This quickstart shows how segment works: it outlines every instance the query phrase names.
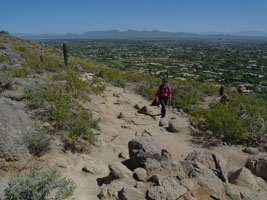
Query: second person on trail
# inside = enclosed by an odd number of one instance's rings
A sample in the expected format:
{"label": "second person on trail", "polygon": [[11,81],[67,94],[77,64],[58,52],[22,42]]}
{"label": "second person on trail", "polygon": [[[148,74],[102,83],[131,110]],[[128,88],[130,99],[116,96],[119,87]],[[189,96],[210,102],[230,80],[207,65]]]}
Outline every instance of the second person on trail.
{"label": "second person on trail", "polygon": [[156,99],[157,103],[159,100],[161,104],[161,117],[164,118],[166,114],[166,106],[168,102],[168,100],[171,101],[172,99],[172,95],[170,86],[168,84],[168,80],[165,76],[162,80],[162,84],[160,85],[156,94]]}

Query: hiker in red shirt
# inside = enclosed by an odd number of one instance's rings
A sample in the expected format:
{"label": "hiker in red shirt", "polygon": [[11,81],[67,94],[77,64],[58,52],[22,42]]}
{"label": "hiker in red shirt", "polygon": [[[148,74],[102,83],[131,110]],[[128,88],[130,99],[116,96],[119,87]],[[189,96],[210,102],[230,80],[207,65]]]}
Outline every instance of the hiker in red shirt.
{"label": "hiker in red shirt", "polygon": [[165,76],[162,81],[162,84],[160,85],[156,94],[156,100],[157,102],[160,101],[162,107],[161,110],[161,117],[164,118],[166,114],[166,106],[168,102],[168,100],[171,101],[172,99],[172,95],[170,86],[168,84],[168,80]]}

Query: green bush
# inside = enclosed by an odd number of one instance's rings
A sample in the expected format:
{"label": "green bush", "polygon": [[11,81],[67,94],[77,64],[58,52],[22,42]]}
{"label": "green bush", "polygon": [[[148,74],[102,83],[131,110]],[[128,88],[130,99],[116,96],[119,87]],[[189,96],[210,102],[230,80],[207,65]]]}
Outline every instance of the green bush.
{"label": "green bush", "polygon": [[[259,105],[264,105],[264,102],[251,97],[235,94],[232,98],[229,105],[221,103],[210,104],[210,109],[204,110],[198,110],[190,114],[193,116],[192,121],[195,125],[202,129],[207,129],[212,131],[214,136],[234,144],[242,144],[257,145],[261,143],[265,143],[267,138],[267,132],[266,113],[261,111]],[[266,106],[262,106],[263,110],[267,107]]]}
{"label": "green bush", "polygon": [[20,200],[24,199],[31,200],[60,200],[65,199],[72,196],[74,190],[76,186],[73,181],[67,178],[60,178],[59,171],[51,169],[43,170],[36,166],[31,168],[29,172],[24,174],[17,174],[12,176],[5,191],[5,200]]}
{"label": "green bush", "polygon": [[31,109],[42,107],[43,107],[45,102],[45,98],[47,98],[47,91],[48,87],[42,85],[36,84],[34,85],[26,85],[24,89],[26,100],[27,98],[27,107]]}
{"label": "green bush", "polygon": [[79,98],[82,90],[86,88],[80,85],[73,85],[70,83],[66,83],[66,84],[62,86],[31,86],[26,89],[26,95],[28,103],[29,108],[38,108],[40,115],[42,119],[49,122],[53,124],[54,128],[58,130],[64,130],[70,139],[65,141],[67,142],[66,146],[70,146],[74,148],[71,150],[76,150],[75,147],[78,146],[78,142],[83,140],[87,143],[96,144],[96,138],[93,133],[91,129],[97,127],[98,120],[94,120],[92,114],[84,109],[79,103]]}
{"label": "green bush", "polygon": [[1,34],[9,35],[9,33],[5,30],[1,30],[0,33]]}
{"label": "green bush", "polygon": [[11,87],[13,83],[13,82],[12,78],[9,73],[5,72],[1,72],[0,70],[0,92],[6,89],[12,88]]}
{"label": "green bush", "polygon": [[44,154],[49,148],[52,137],[48,135],[46,131],[43,129],[37,128],[36,130],[29,133],[26,139],[26,140],[30,153],[35,155],[40,156]]}
{"label": "green bush", "polygon": [[212,131],[214,136],[230,142],[233,143],[242,143],[246,141],[248,137],[246,130],[244,126],[245,125],[235,112],[227,107],[226,105],[221,103],[217,103],[212,106],[209,110],[205,110],[197,111],[191,115],[196,116],[200,119],[202,119],[198,124],[199,127],[203,129],[203,127],[204,127]]}
{"label": "green bush", "polygon": [[25,68],[21,68],[17,67],[13,69],[12,72],[15,77],[19,77],[23,78],[28,76],[30,72],[29,71],[29,70],[24,67]]}
{"label": "green bush", "polygon": [[10,58],[10,56],[8,55],[0,55],[0,62],[8,61]]}

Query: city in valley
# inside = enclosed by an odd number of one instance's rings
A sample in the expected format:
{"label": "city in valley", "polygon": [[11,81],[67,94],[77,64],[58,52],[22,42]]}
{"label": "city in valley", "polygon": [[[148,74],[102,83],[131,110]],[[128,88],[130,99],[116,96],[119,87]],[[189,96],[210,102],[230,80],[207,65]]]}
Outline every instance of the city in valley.
{"label": "city in valley", "polygon": [[[168,74],[169,77],[182,80],[193,80],[209,82],[228,85],[232,91],[238,91],[244,93],[249,93],[253,92],[262,95],[266,95],[267,89],[267,41],[263,38],[222,37],[210,37],[212,38],[196,39],[160,40],[77,40],[73,39],[67,40],[70,53],[74,56],[85,58],[106,64],[112,67],[124,70],[129,70],[145,74],[160,76]],[[45,40],[44,42],[53,46],[61,48],[62,40]]]}

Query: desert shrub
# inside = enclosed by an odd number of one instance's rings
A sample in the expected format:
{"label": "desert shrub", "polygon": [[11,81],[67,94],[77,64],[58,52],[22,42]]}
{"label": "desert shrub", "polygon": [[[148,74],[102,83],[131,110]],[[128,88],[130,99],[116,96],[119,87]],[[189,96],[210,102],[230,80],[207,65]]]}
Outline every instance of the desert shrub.
{"label": "desert shrub", "polygon": [[45,129],[37,128],[35,128],[37,129],[29,133],[26,139],[26,140],[30,153],[35,155],[40,156],[44,154],[49,148],[52,137],[48,135]]}
{"label": "desert shrub", "polygon": [[30,73],[28,69],[24,67],[25,68],[21,68],[17,67],[13,69],[12,72],[15,77],[22,77],[23,78],[28,76],[29,74]]}
{"label": "desert shrub", "polygon": [[1,72],[0,70],[0,92],[3,90],[11,88],[11,87],[13,83],[12,77],[11,77],[9,73],[5,72]]}
{"label": "desert shrub", "polygon": [[29,108],[38,108],[41,118],[46,121],[51,122],[56,130],[63,130],[71,140],[67,140],[67,146],[72,146],[74,151],[77,144],[78,146],[78,141],[85,139],[85,143],[89,143],[93,144],[96,143],[96,138],[91,130],[93,128],[97,128],[98,120],[93,119],[93,115],[89,112],[84,109],[79,103],[80,96],[75,94],[80,94],[79,88],[80,89],[84,87],[74,87],[68,88],[68,82],[63,86],[34,86],[27,88],[26,96],[28,101]]}
{"label": "desert shrub", "polygon": [[5,200],[19,200],[23,199],[32,200],[60,200],[65,199],[72,196],[74,190],[76,186],[72,180],[65,177],[61,179],[60,174],[57,170],[51,169],[44,170],[36,166],[31,168],[29,172],[24,174],[17,174],[12,176],[5,191]]}
{"label": "desert shrub", "polygon": [[9,35],[9,33],[5,30],[1,30],[0,33],[1,34]]}
{"label": "desert shrub", "polygon": [[24,45],[20,44],[18,44],[15,46],[15,50],[19,52],[21,56],[25,58],[29,57],[33,57],[33,56],[29,49],[27,49]]}
{"label": "desert shrub", "polygon": [[104,83],[100,81],[97,77],[95,77],[91,80],[89,80],[85,78],[81,79],[81,73],[76,72],[71,69],[69,69],[64,72],[56,74],[53,78],[54,80],[61,81],[65,81],[64,89],[65,89],[67,93],[71,95],[73,97],[79,99],[88,99],[86,94],[92,93],[96,94],[101,95],[104,93],[106,87]]}
{"label": "desert shrub", "polygon": [[8,55],[0,55],[0,62],[4,62],[9,60],[10,58],[10,56]]}
{"label": "desert shrub", "polygon": [[207,129],[212,131],[214,136],[230,142],[233,143],[242,143],[246,141],[248,137],[246,130],[244,126],[245,125],[235,112],[227,107],[227,105],[220,103],[216,103],[208,110],[201,110],[197,111],[191,114],[199,119],[198,124],[199,128],[204,129],[202,128]]}
{"label": "desert shrub", "polygon": [[149,100],[152,100],[154,98],[157,91],[157,86],[153,87],[152,85],[150,88],[149,84],[142,84],[138,86],[137,87],[135,91],[139,94],[143,96],[145,98]]}
{"label": "desert shrub", "polygon": [[202,110],[198,110],[190,114],[193,116],[192,121],[195,125],[202,129],[207,129],[212,131],[214,136],[222,139],[231,143],[237,144],[241,144],[258,145],[267,141],[267,134],[266,111],[266,103],[262,100],[248,96],[237,94],[233,94],[229,105],[221,103],[210,104],[210,109]]}
{"label": "desert shrub", "polygon": [[46,96],[48,87],[38,84],[26,85],[24,89],[26,100],[27,98],[27,107],[32,109],[42,107],[44,106],[45,98],[49,97],[47,95]]}
{"label": "desert shrub", "polygon": [[54,57],[49,54],[45,54],[43,57],[42,61],[40,61],[41,68],[43,68],[45,70],[53,72],[61,72],[63,70],[64,66],[59,60],[60,59],[58,59]]}

